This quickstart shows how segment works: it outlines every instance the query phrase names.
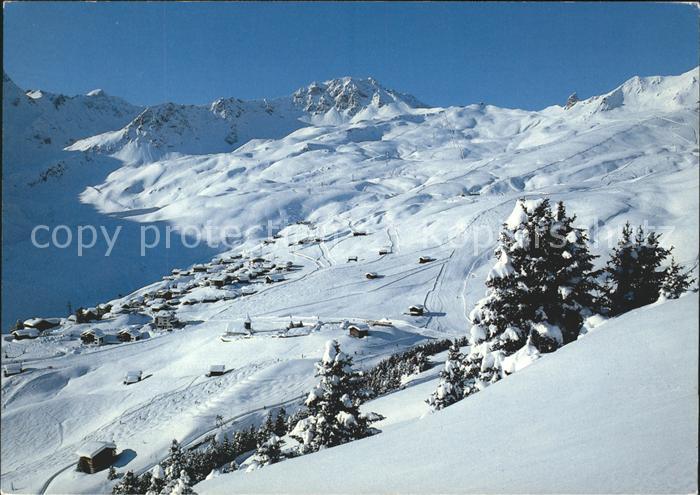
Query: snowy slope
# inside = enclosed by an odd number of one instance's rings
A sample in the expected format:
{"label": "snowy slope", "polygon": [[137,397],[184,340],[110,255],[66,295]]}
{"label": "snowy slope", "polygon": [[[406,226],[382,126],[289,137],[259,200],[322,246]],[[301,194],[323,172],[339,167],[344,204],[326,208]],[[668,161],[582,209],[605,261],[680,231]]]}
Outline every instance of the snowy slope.
{"label": "snowy slope", "polygon": [[[600,326],[579,341],[539,360],[528,368],[467,399],[440,412],[422,417],[427,406],[421,402],[436,385],[435,380],[383,398],[365,407],[388,416],[380,435],[264,468],[252,473],[233,473],[200,483],[194,490],[205,494],[244,493],[687,493],[697,492],[698,295],[689,295],[679,300],[642,308]],[[404,420],[392,423],[391,416],[403,413]],[[407,407],[414,413],[414,419],[405,419]]]}
{"label": "snowy slope", "polygon": [[385,114],[422,106],[414,97],[386,89],[372,79],[355,79],[347,77],[309,85],[294,92],[292,96],[259,101],[245,101],[234,98],[219,99],[206,106],[166,104],[148,108],[122,129],[81,140],[67,148],[74,151],[93,151],[112,154],[129,163],[151,162],[172,153],[189,154],[209,154],[230,151],[253,139],[278,139],[311,122],[317,125],[339,123],[359,115],[366,115],[378,112]]}
{"label": "snowy slope", "polygon": [[[343,122],[364,112],[388,114],[411,105],[421,105],[414,98],[385,89],[373,80],[338,79],[300,89],[291,96],[261,101],[244,101],[234,98],[220,99],[207,106],[187,106],[170,103],[143,109],[96,90],[84,96],[69,97],[40,91],[24,92],[4,74],[3,139],[3,300],[2,331],[17,319],[48,312],[63,313],[70,301],[73,307],[90,305],[141,286],[177,266],[209,258],[214,251],[207,246],[194,249],[159,247],[140,258],[140,226],[129,220],[140,214],[127,199],[109,200],[115,214],[107,218],[80,197],[81,193],[101,195],[101,184],[110,172],[118,170],[132,175],[134,163],[148,163],[165,156],[183,156],[185,163],[196,159],[187,153],[209,157],[211,153],[230,151],[254,138],[279,138],[314,121],[322,123]],[[76,257],[76,229],[80,225],[104,226],[112,236],[117,228],[121,228],[120,240],[109,257],[105,257],[106,241],[100,236],[96,248]],[[37,249],[30,242],[32,228],[42,224],[67,226],[75,237],[69,249]],[[232,168],[225,172],[232,177],[243,170]],[[257,221],[263,223],[266,212],[257,212]],[[137,191],[138,184],[125,193]],[[155,223],[162,230],[166,224]]]}

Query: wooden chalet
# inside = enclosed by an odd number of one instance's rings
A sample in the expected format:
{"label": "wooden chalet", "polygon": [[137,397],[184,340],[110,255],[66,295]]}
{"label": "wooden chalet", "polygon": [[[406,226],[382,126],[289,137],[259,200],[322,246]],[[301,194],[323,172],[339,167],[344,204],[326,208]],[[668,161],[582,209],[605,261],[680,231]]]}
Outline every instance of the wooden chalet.
{"label": "wooden chalet", "polygon": [[105,336],[104,332],[98,329],[89,329],[82,332],[80,336],[82,343],[87,345],[90,344],[99,344],[101,339]]}
{"label": "wooden chalet", "polygon": [[268,274],[265,279],[267,284],[279,282],[284,280],[283,276],[279,274]]}
{"label": "wooden chalet", "polygon": [[137,341],[141,339],[141,332],[135,329],[122,329],[117,335],[120,342],[128,342]]}
{"label": "wooden chalet", "polygon": [[367,324],[361,323],[353,323],[348,326],[348,331],[350,336],[357,338],[363,338],[369,335],[369,328]]}
{"label": "wooden chalet", "polygon": [[215,365],[211,365],[207,374],[206,375],[207,377],[216,376],[220,376],[224,374],[225,372],[225,365],[221,364],[217,364]]}
{"label": "wooden chalet", "polygon": [[112,442],[93,442],[85,443],[76,453],[79,457],[77,467],[78,471],[86,473],[93,474],[109,467],[116,459],[116,445]]}
{"label": "wooden chalet", "polygon": [[3,373],[5,377],[6,377],[22,373],[24,371],[23,367],[21,363],[9,363],[3,366]]}
{"label": "wooden chalet", "polygon": [[40,333],[39,329],[33,328],[21,328],[23,329],[14,330],[11,334],[15,340],[34,339],[39,337]]}
{"label": "wooden chalet", "polygon": [[420,316],[424,315],[424,307],[421,305],[413,305],[409,307],[409,314],[412,316]]}
{"label": "wooden chalet", "polygon": [[177,320],[173,314],[169,313],[163,313],[155,315],[154,320],[155,325],[157,329],[170,331],[178,324]]}
{"label": "wooden chalet", "polygon": [[33,318],[23,322],[23,328],[33,328],[40,331],[56,327],[60,325],[60,318]]}
{"label": "wooden chalet", "polygon": [[131,371],[128,371],[125,376],[123,383],[124,385],[128,385],[139,382],[142,380],[142,371],[140,370],[135,370]]}

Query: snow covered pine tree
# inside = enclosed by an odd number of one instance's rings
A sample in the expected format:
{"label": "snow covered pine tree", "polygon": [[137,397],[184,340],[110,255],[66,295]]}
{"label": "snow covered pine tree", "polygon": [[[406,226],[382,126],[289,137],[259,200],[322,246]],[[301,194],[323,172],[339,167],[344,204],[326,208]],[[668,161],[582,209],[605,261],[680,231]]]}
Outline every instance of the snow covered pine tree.
{"label": "snow covered pine tree", "polygon": [[432,410],[440,410],[462,399],[464,390],[464,370],[462,362],[464,358],[457,343],[453,342],[452,346],[449,348],[447,358],[445,362],[444,368],[440,373],[440,381],[436,390],[426,401],[430,406]]}
{"label": "snow covered pine tree", "polygon": [[662,270],[658,270],[674,248],[665,249],[659,245],[660,235],[652,231],[646,234],[640,225],[633,241],[632,236],[632,229],[628,221],[623,229],[621,238],[613,251],[605,269],[607,276],[603,299],[604,308],[609,315],[615,316],[625,312],[655,302],[664,291],[673,296],[678,296],[692,284],[688,274],[681,273],[681,268],[672,260],[671,266]]}
{"label": "snow covered pine tree", "polygon": [[574,217],[567,217],[563,202],[558,205],[556,214],[552,214],[548,199],[528,200],[520,199],[505,223],[495,254],[498,260],[487,276],[487,294],[476,305],[469,316],[472,324],[470,332],[470,352],[465,361],[465,396],[477,391],[537,358],[540,352],[552,352],[560,346],[577,338],[583,321],[594,303],[593,291],[597,286],[592,264],[594,257],[588,252],[586,231],[573,227]]}
{"label": "snow covered pine tree", "polygon": [[180,471],[179,476],[175,477],[170,481],[166,485],[161,491],[159,495],[197,495],[191,487],[190,479],[186,471],[184,469]]}
{"label": "snow covered pine tree", "polygon": [[163,461],[162,465],[164,468],[165,482],[169,483],[179,478],[180,472],[188,466],[187,457],[181,446],[177,440],[173,438],[169,452],[168,458]]}
{"label": "snow covered pine tree", "polygon": [[147,495],[158,495],[165,485],[166,483],[164,469],[158,464],[152,468],[150,472],[151,476],[149,485],[145,493]]}
{"label": "snow covered pine tree", "polygon": [[121,481],[114,486],[112,490],[112,495],[132,495],[138,491],[137,481],[136,477],[130,469],[125,474]]}
{"label": "snow covered pine tree", "polygon": [[365,415],[358,411],[364,394],[361,388],[362,380],[360,375],[352,369],[352,358],[341,351],[337,341],[333,340],[326,343],[324,355],[316,365],[316,376],[320,377],[320,383],[310,392],[305,404],[309,411],[309,416],[299,421],[290,433],[291,437],[300,442],[300,453],[306,453],[342,444],[374,434],[377,430],[369,426],[371,422],[383,419],[381,415],[373,413]]}
{"label": "snow covered pine tree", "polygon": [[272,434],[269,438],[261,443],[258,447],[250,465],[247,471],[252,471],[270,464],[273,464],[280,461],[282,455],[281,450],[281,446],[283,442],[278,436]]}
{"label": "snow covered pine tree", "polygon": [[561,328],[563,336],[563,344],[567,344],[577,339],[585,318],[600,310],[599,300],[596,296],[601,290],[597,280],[603,270],[594,270],[593,262],[598,256],[591,254],[588,247],[588,233],[583,229],[573,226],[577,216],[567,217],[564,203],[560,201],[557,206],[551,233],[555,238],[553,247],[555,251],[554,256],[549,257],[555,276],[554,285],[557,289],[559,298],[554,297],[554,305],[545,310]]}

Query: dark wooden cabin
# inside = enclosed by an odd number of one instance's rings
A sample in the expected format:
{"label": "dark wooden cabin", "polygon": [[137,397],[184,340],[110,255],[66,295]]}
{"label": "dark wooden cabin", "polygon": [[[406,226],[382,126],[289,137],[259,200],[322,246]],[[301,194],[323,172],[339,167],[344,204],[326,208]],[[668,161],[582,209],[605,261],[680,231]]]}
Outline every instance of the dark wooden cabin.
{"label": "dark wooden cabin", "polygon": [[112,442],[88,442],[76,452],[79,457],[77,468],[81,472],[93,474],[107,468],[112,465],[116,458],[116,445]]}
{"label": "dark wooden cabin", "polygon": [[413,316],[420,316],[424,314],[424,307],[421,305],[413,305],[409,307],[409,314]]}
{"label": "dark wooden cabin", "polygon": [[369,329],[367,325],[358,323],[356,324],[352,324],[348,326],[348,331],[350,336],[357,338],[363,338],[369,335]]}

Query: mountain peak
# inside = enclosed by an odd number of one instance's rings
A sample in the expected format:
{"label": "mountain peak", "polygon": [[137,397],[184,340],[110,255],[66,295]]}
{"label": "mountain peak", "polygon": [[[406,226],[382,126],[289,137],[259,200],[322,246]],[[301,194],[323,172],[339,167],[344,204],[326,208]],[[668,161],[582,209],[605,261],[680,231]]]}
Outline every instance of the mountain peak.
{"label": "mountain peak", "polygon": [[340,113],[344,113],[350,116],[357,114],[361,110],[369,106],[381,107],[388,104],[395,103],[401,104],[411,107],[421,107],[425,106],[414,97],[384,87],[372,77],[360,78],[346,76],[344,77],[327,80],[321,83],[315,81],[308,85],[295,91],[292,96],[293,103],[304,111],[313,114],[322,114],[334,109]]}
{"label": "mountain peak", "polygon": [[85,94],[89,97],[106,96],[106,93],[101,89],[95,89],[91,91]]}

